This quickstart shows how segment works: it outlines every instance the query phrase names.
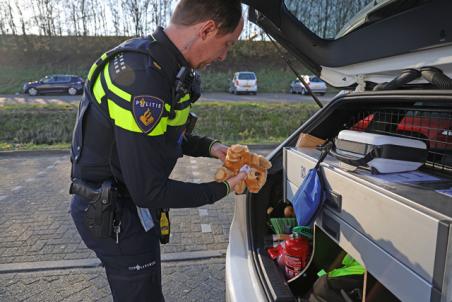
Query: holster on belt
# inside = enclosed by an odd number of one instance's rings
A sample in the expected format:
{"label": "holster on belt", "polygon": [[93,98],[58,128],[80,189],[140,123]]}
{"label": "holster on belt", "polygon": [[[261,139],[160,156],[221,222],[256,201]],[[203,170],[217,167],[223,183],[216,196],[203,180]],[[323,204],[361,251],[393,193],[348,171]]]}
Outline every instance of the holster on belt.
{"label": "holster on belt", "polygon": [[111,180],[104,181],[101,186],[97,188],[78,179],[73,179],[70,188],[70,194],[76,194],[88,200],[89,204],[85,211],[85,222],[88,228],[96,239],[112,237],[115,215],[118,209],[117,200],[117,189]]}

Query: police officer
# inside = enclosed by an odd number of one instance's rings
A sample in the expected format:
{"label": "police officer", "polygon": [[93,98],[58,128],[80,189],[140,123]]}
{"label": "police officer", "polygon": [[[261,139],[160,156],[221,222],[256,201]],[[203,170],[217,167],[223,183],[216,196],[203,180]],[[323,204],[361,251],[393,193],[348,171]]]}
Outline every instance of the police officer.
{"label": "police officer", "polygon": [[72,172],[72,192],[71,214],[78,230],[87,247],[93,250],[104,265],[114,301],[164,301],[161,284],[160,248],[162,208],[176,208],[195,207],[213,203],[227,195],[232,187],[239,183],[246,176],[242,173],[221,183],[213,182],[197,184],[171,180],[169,176],[177,160],[184,155],[214,157],[224,160],[227,146],[209,138],[193,135],[186,129],[189,122],[191,104],[199,97],[199,82],[193,69],[198,69],[218,60],[224,60],[228,50],[238,38],[243,27],[241,4],[238,0],[180,0],[166,29],[159,28],[149,37],[132,39],[103,54],[90,69],[85,86],[74,131],[71,150]]}

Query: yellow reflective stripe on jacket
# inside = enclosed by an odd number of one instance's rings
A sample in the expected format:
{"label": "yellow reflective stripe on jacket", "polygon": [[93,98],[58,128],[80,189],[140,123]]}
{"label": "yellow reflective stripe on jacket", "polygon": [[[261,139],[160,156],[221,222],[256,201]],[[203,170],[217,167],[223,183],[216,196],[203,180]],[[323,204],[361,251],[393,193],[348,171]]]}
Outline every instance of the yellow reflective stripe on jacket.
{"label": "yellow reflective stripe on jacket", "polygon": [[101,103],[101,99],[105,96],[105,92],[103,88],[100,79],[100,75],[95,82],[94,86],[93,87],[93,93],[96,100],[99,104]]}
{"label": "yellow reflective stripe on jacket", "polygon": [[171,126],[181,126],[185,124],[189,115],[190,111],[190,107],[188,107],[182,110],[176,110],[175,113],[175,118],[170,120],[168,120],[168,125]]}
{"label": "yellow reflective stripe on jacket", "polygon": [[[108,98],[108,107],[109,115],[114,121],[115,125],[126,130],[139,133],[143,132],[138,126],[133,116],[132,110],[125,109],[117,104],[112,100]],[[93,93],[96,100],[100,105],[102,99],[106,94],[105,89],[114,94],[118,97],[130,103],[132,99],[132,95],[113,84],[109,72],[109,62],[103,68],[103,74],[107,88],[103,86],[100,80],[100,74],[97,78],[93,86]],[[186,108],[181,110],[175,110],[175,115],[174,119],[169,120],[168,117],[162,117],[153,130],[146,135],[152,136],[163,135],[166,131],[168,126],[183,126],[187,121],[190,111],[190,105]],[[178,100],[179,104],[190,100],[190,95],[188,93]],[[88,75],[88,79],[90,79],[98,66],[97,64],[93,64]],[[171,109],[171,106],[165,102],[164,108],[168,113]],[[105,52],[101,57],[102,61],[107,58],[107,55]]]}
{"label": "yellow reflective stripe on jacket", "polygon": [[95,62],[91,67],[88,74],[88,80],[91,80],[91,78],[93,74],[97,67],[97,65]]}
{"label": "yellow reflective stripe on jacket", "polygon": [[[123,108],[110,99],[108,99],[108,109],[110,118],[114,121],[115,125],[125,130],[133,132],[142,133],[143,131],[139,128],[131,110]],[[132,95],[116,86],[112,82],[109,73],[109,64],[108,62],[104,68],[104,76],[106,85],[108,86],[104,88],[109,90],[109,92],[114,94],[118,97],[130,103],[131,103]],[[168,118],[166,115],[165,117],[161,117],[158,123],[151,132],[146,135],[150,136],[156,136],[164,134],[167,130]],[[165,104],[165,109],[168,113],[171,107],[169,104]],[[101,90],[105,93],[100,83]],[[93,90],[94,94],[96,92]],[[100,75],[98,79],[100,79]]]}
{"label": "yellow reflective stripe on jacket", "polygon": [[[143,132],[138,126],[135,120],[131,111],[123,108],[118,105],[112,100],[108,99],[108,104],[109,116],[115,121],[115,125],[126,130],[139,133]],[[156,136],[161,135],[165,133],[167,129],[167,122],[168,118],[163,116],[155,127],[151,132],[146,135],[151,136]]]}
{"label": "yellow reflective stripe on jacket", "polygon": [[109,63],[107,63],[104,69],[104,77],[107,85],[107,89],[108,89],[113,93],[125,100],[129,102],[130,102],[132,98],[131,94],[128,93],[116,86],[112,83],[109,73]]}
{"label": "yellow reflective stripe on jacket", "polygon": [[[88,80],[91,80],[93,74],[97,67],[98,67],[97,62],[96,60],[96,63],[93,64],[90,69],[88,75]],[[102,54],[100,58],[101,58],[102,62],[103,61],[107,58],[107,53],[103,53],[105,54]]]}
{"label": "yellow reflective stripe on jacket", "polygon": [[[175,115],[174,119],[168,120],[168,125],[171,126],[180,126],[185,125],[186,122],[188,118],[190,111],[190,105],[186,108],[181,110],[175,110]],[[185,95],[179,99],[178,103],[183,103],[189,100],[190,100],[190,96],[191,95],[187,94]]]}
{"label": "yellow reflective stripe on jacket", "polygon": [[182,103],[186,101],[190,100],[190,94],[187,94],[185,95],[181,98],[180,99],[178,102],[178,103]]}

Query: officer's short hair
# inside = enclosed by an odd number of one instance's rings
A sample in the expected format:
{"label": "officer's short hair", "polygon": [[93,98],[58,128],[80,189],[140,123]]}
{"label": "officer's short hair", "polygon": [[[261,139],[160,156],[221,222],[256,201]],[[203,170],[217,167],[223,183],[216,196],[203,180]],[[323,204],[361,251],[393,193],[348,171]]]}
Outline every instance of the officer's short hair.
{"label": "officer's short hair", "polygon": [[209,20],[213,20],[217,23],[219,30],[219,34],[226,34],[234,31],[240,21],[242,14],[241,2],[238,0],[180,0],[173,13],[171,20],[172,24],[188,26]]}

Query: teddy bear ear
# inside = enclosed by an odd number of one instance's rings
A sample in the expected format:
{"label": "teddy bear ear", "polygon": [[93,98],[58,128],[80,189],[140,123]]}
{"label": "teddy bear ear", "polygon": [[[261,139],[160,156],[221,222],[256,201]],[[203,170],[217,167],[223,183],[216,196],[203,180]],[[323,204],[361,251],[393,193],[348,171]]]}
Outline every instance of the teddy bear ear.
{"label": "teddy bear ear", "polygon": [[246,152],[248,151],[248,147],[243,145],[235,144],[230,147],[230,150],[234,153],[239,153]]}
{"label": "teddy bear ear", "polygon": [[266,170],[261,172],[258,178],[258,183],[259,187],[262,187],[265,183],[267,179],[267,172]]}
{"label": "teddy bear ear", "polygon": [[259,161],[260,163],[259,157],[258,155],[254,153],[250,153],[249,159],[248,161],[249,165],[253,166],[254,167],[258,167],[259,165]]}
{"label": "teddy bear ear", "polygon": [[261,169],[266,169],[266,170],[272,167],[272,166],[271,162],[266,159],[265,157],[261,156],[259,156],[259,167],[263,168]]}

